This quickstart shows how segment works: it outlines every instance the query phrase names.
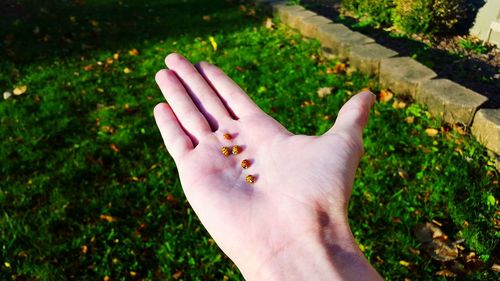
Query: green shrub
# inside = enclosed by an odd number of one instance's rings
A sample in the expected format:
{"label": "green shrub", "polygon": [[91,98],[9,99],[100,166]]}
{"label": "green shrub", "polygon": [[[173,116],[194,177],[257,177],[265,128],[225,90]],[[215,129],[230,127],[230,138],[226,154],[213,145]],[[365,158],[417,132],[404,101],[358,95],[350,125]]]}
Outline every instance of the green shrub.
{"label": "green shrub", "polygon": [[368,17],[374,24],[381,25],[392,25],[401,31],[407,34],[422,33],[447,33],[454,32],[467,18],[469,10],[473,10],[470,1],[464,0],[365,0],[342,0],[342,8],[352,12],[361,17]]}
{"label": "green shrub", "polygon": [[391,25],[391,13],[394,6],[394,0],[342,0],[342,7],[347,10],[354,12],[362,16],[366,16],[370,18],[374,23],[378,24]]}
{"label": "green shrub", "polygon": [[361,12],[366,14],[370,16],[376,23],[388,25],[391,24],[391,18],[392,10],[394,6],[394,0],[376,0],[372,1],[368,0],[364,0],[360,2],[359,8]]}
{"label": "green shrub", "polygon": [[393,22],[395,27],[400,30],[407,34],[422,33],[426,33],[430,31],[433,16],[432,9],[433,0],[415,0],[411,1],[405,0],[395,0],[395,7],[393,13]]}
{"label": "green shrub", "polygon": [[453,31],[457,24],[465,19],[467,15],[467,0],[434,0],[433,8],[432,31],[442,33]]}

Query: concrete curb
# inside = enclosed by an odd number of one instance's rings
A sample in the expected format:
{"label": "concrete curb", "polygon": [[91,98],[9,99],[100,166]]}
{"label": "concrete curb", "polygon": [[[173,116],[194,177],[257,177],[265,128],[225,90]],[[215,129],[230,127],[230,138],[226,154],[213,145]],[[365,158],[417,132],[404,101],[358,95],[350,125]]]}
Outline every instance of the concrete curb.
{"label": "concrete curb", "polygon": [[382,87],[388,88],[398,96],[410,96],[418,102],[426,105],[432,114],[442,117],[444,121],[453,125],[459,123],[472,133],[480,143],[496,156],[497,161],[496,166],[500,172],[500,109],[490,109],[480,108],[489,101],[487,97],[446,79],[438,79],[435,72],[410,57],[399,57],[397,52],[375,43],[374,39],[360,33],[351,30],[343,24],[333,22],[299,5],[289,5],[285,0],[255,0],[258,4],[270,6],[275,16],[279,17],[283,23],[297,30],[305,36],[319,40],[321,44],[323,54],[328,58],[335,57],[348,60],[351,67],[378,78]]}

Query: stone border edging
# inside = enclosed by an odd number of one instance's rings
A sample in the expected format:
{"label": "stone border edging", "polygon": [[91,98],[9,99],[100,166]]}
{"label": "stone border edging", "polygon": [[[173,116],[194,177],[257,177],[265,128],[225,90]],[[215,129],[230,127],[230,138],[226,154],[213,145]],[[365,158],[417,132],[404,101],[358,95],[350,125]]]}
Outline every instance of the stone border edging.
{"label": "stone border edging", "polygon": [[415,101],[425,104],[431,114],[441,117],[445,122],[452,124],[461,123],[483,145],[492,152],[496,159],[496,167],[500,172],[500,109],[481,108],[487,102],[488,98],[448,79],[439,79],[435,72],[410,57],[400,57],[397,52],[376,43],[375,40],[363,34],[351,30],[343,24],[335,23],[331,20],[306,9],[299,5],[290,5],[284,0],[255,0],[257,4],[265,5],[271,8],[274,15],[278,16],[283,23],[299,31],[303,36],[319,40],[326,58],[334,56],[344,60],[349,60],[350,66],[360,71],[378,78],[381,86],[389,89],[397,95],[402,96],[411,96]]}

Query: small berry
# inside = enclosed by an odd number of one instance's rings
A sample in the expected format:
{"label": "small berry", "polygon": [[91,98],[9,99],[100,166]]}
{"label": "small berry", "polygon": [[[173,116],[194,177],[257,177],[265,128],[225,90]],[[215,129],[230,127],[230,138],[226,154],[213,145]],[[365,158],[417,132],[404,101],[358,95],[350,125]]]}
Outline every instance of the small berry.
{"label": "small berry", "polygon": [[250,167],[250,161],[246,159],[241,162],[241,167],[244,169],[246,169]]}
{"label": "small berry", "polygon": [[247,175],[246,178],[246,182],[249,183],[254,183],[255,181],[255,177],[251,175]]}
{"label": "small berry", "polygon": [[222,147],[221,150],[222,154],[227,157],[228,156],[230,155],[229,148],[227,147]]}
{"label": "small berry", "polygon": [[232,150],[232,154],[233,154],[235,155],[240,153],[241,151],[241,147],[240,147],[236,145],[234,146],[233,146]]}
{"label": "small berry", "polygon": [[229,140],[233,139],[232,138],[231,134],[227,133],[226,133],[223,135],[224,139]]}

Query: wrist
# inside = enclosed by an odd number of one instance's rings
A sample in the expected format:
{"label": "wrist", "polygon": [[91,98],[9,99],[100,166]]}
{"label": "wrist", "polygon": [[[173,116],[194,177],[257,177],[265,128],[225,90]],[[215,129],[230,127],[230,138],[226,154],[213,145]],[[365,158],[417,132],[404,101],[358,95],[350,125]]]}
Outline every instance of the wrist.
{"label": "wrist", "polygon": [[317,214],[317,227],[313,228],[308,234],[298,238],[281,250],[274,253],[268,258],[260,263],[259,267],[246,271],[242,267],[242,272],[247,280],[383,280],[369,263],[359,249],[355,241],[347,221],[347,217],[343,216],[336,218],[320,211]]}

